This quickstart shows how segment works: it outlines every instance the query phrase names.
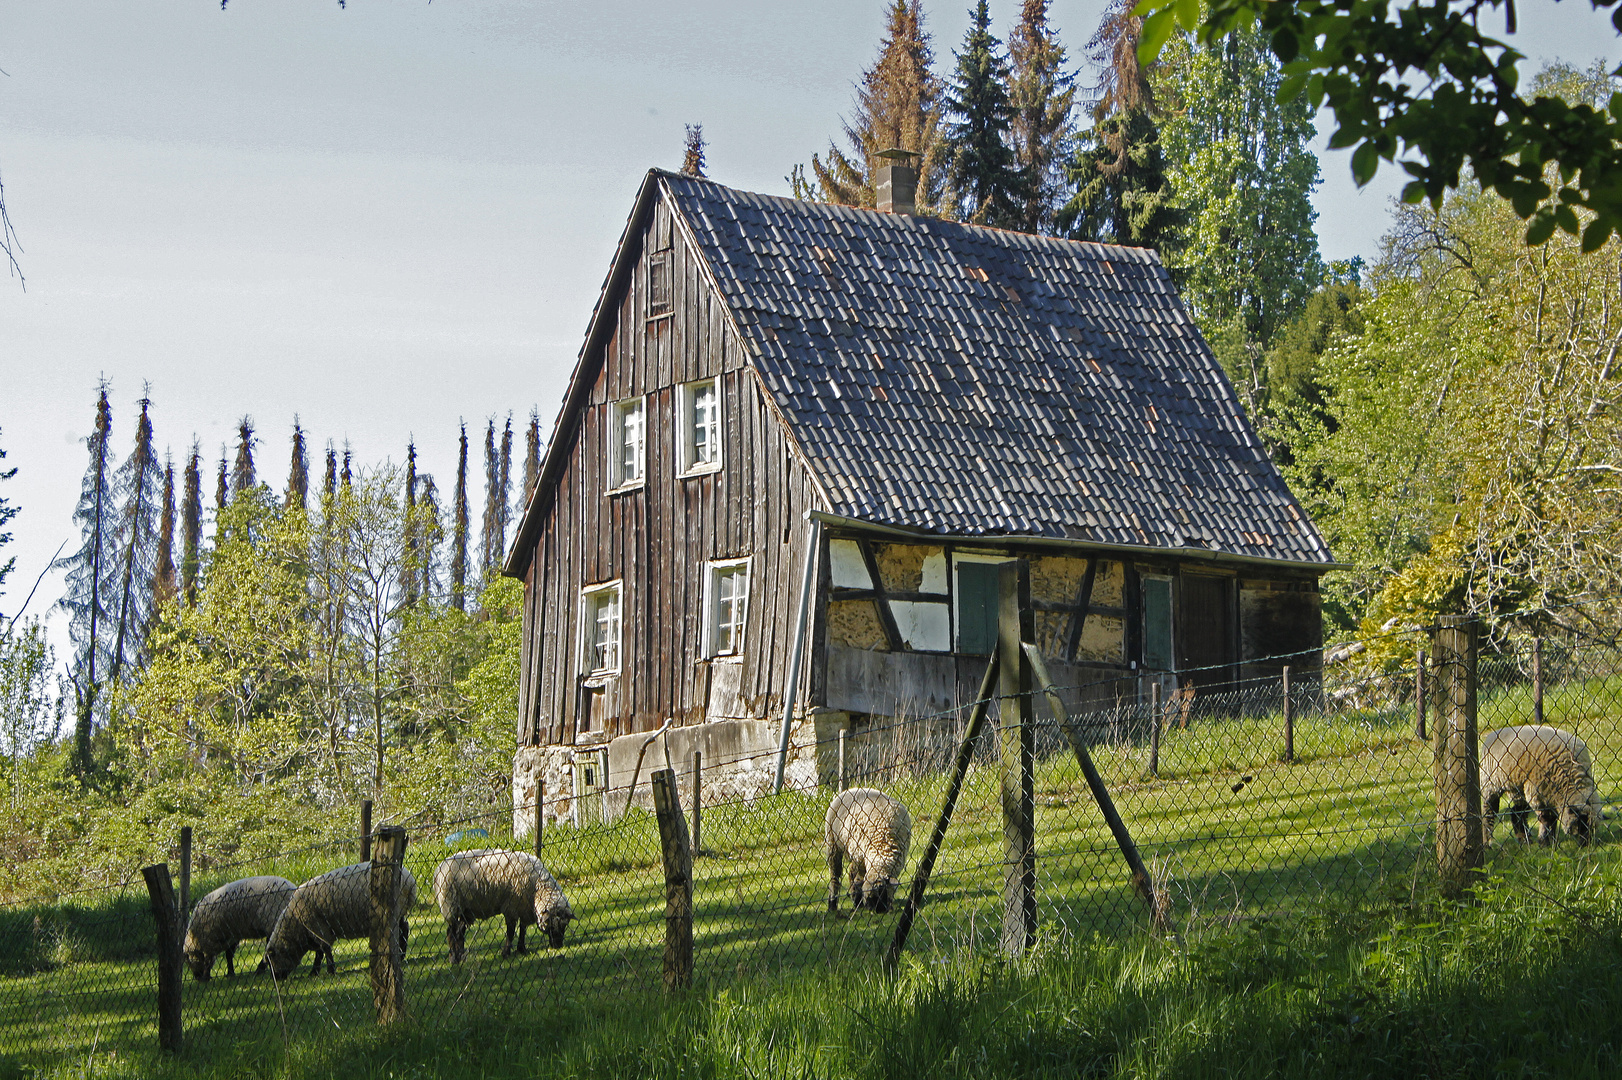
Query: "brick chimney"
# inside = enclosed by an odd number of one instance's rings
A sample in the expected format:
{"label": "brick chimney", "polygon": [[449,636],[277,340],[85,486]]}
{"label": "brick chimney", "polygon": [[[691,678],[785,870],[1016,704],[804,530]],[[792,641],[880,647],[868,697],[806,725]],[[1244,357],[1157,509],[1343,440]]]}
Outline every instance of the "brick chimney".
{"label": "brick chimney", "polygon": [[920,155],[899,149],[886,149],[878,152],[876,156],[884,161],[877,171],[876,184],[876,206],[879,211],[910,215],[916,213],[916,195],[918,180],[918,171],[913,161]]}

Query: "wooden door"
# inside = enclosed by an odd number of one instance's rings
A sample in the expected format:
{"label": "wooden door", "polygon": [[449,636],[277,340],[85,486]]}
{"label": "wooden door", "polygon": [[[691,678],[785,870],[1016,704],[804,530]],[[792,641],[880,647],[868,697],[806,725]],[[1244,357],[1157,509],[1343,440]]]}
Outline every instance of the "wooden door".
{"label": "wooden door", "polygon": [[1232,684],[1231,666],[1234,662],[1233,578],[1185,574],[1181,580],[1179,615],[1177,626],[1179,669],[1184,685],[1191,683],[1202,690],[1227,690]]}

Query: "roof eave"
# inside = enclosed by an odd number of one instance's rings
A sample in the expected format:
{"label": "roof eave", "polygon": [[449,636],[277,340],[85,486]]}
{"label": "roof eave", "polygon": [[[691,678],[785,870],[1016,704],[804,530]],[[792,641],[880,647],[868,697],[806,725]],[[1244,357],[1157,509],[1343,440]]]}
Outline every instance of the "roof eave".
{"label": "roof eave", "polygon": [[1197,559],[1202,561],[1296,570],[1319,573],[1350,568],[1348,564],[1247,555],[1202,548],[1173,548],[1103,542],[1077,538],[1010,534],[948,534],[914,529],[835,514],[818,509],[806,512],[806,518],[828,525],[884,533],[913,540],[944,544],[996,546],[1007,545],[1043,546],[1070,549],[1082,549],[1127,555]]}

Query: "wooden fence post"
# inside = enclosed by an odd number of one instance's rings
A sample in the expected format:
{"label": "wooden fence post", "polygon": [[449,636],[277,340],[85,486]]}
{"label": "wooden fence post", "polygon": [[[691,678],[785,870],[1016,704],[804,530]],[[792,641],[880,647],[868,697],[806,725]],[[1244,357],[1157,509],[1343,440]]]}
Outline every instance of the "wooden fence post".
{"label": "wooden fence post", "polygon": [[544,778],[537,777],[536,790],[533,808],[533,848],[535,857],[540,860],[543,850],[543,834],[545,783]]}
{"label": "wooden fence post", "polygon": [[183,924],[189,919],[190,886],[193,830],[191,826],[183,826],[180,835],[180,878],[179,909]]}
{"label": "wooden fence post", "polygon": [[1161,685],[1157,677],[1150,685],[1150,708],[1151,718],[1149,771],[1151,776],[1158,776],[1161,734]]}
{"label": "wooden fence post", "polygon": [[659,827],[666,888],[666,926],[664,968],[664,980],[667,991],[691,987],[693,971],[692,882],[692,860],[686,821],[681,805],[674,770],[665,769],[655,772],[651,777],[656,815]]}
{"label": "wooden fence post", "polygon": [[402,926],[406,914],[401,909],[404,854],[407,840],[404,827],[386,824],[377,830],[375,856],[370,871],[371,931],[370,937],[371,953],[370,976],[378,1025],[383,1026],[402,1018],[405,1010],[404,980],[403,976],[404,930]]}
{"label": "wooden fence post", "polygon": [[989,708],[990,696],[996,683],[999,655],[994,652],[991,656],[977,696],[972,704],[970,718],[956,756],[942,808],[927,846],[914,874],[907,901],[902,911],[890,946],[884,958],[885,971],[892,974],[897,970],[900,954],[904,947],[924,895],[947,830]]}
{"label": "wooden fence post", "polygon": [[372,818],[373,802],[370,798],[361,801],[360,818],[360,831],[359,862],[370,862],[372,843]]}
{"label": "wooden fence post", "polygon": [[158,978],[158,1012],[159,1044],[161,1049],[177,1053],[181,1050],[183,1038],[181,990],[182,984],[182,940],[184,931],[169,870],[167,864],[157,864],[142,869],[156,923]]}
{"label": "wooden fence post", "polygon": [[1285,763],[1293,763],[1295,759],[1293,713],[1290,680],[1291,666],[1284,665],[1281,672],[1283,715],[1285,746],[1283,759]]}
{"label": "wooden fence post", "polygon": [[1437,706],[1433,755],[1437,813],[1436,839],[1438,866],[1443,894],[1454,899],[1467,891],[1483,861],[1482,819],[1477,736],[1477,651],[1475,622],[1468,616],[1442,616],[1433,642]]}
{"label": "wooden fence post", "polygon": [[1420,649],[1417,654],[1415,670],[1416,736],[1420,741],[1428,741],[1427,728],[1427,710],[1428,690],[1426,676],[1426,650]]}
{"label": "wooden fence post", "polygon": [[1534,640],[1532,660],[1533,701],[1534,723],[1541,724],[1545,723],[1544,704],[1543,645],[1543,639],[1537,636]]}
{"label": "wooden fence post", "polygon": [[692,778],[692,825],[691,848],[694,858],[702,854],[702,751],[695,750],[693,754]]}
{"label": "wooden fence post", "polygon": [[1032,672],[1021,643],[1034,638],[1034,613],[1029,600],[1029,569],[1024,559],[1003,564],[1000,572],[998,629],[1001,778],[1004,867],[1003,912],[1000,947],[1004,956],[1019,957],[1033,945],[1036,926],[1034,823],[1034,732],[1032,722]]}

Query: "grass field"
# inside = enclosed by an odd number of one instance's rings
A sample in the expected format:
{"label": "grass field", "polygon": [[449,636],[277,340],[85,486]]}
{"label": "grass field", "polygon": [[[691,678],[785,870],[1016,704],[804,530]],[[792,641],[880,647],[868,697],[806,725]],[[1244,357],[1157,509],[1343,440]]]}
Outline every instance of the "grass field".
{"label": "grass field", "polygon": [[[474,928],[468,964],[452,968],[427,886],[447,848],[440,836],[413,836],[407,859],[420,884],[407,971],[409,1030],[374,1033],[364,940],[340,943],[337,976],[254,977],[254,948],[245,944],[237,978],[185,983],[187,1050],[178,1062],[155,1055],[152,924],[143,887],[0,909],[0,1080],[26,1066],[50,1075],[437,1075],[451,1059],[481,1063],[469,1074],[509,1075],[498,1048],[566,1066],[559,1075],[772,1075],[789,1063],[799,1075],[860,1075],[909,1045],[923,1060],[1022,1004],[1043,1014],[1017,1023],[1052,1043],[1010,1074],[1041,1075],[1047,1053],[1075,1068],[1074,1046],[1093,1046],[1113,1075],[1181,1075],[1120,1039],[1178,1016],[1237,1053],[1245,1042],[1228,1017],[1253,983],[1281,995],[1271,1025],[1290,1015],[1301,987],[1364,970],[1375,925],[1409,926],[1430,902],[1431,750],[1413,738],[1407,709],[1299,717],[1294,764],[1281,764],[1282,720],[1276,715],[1197,720],[1165,733],[1155,777],[1142,742],[1099,743],[1092,752],[1159,885],[1171,896],[1174,939],[1147,938],[1147,916],[1072,757],[1041,759],[1036,775],[1040,941],[1031,961],[1010,965],[994,958],[1000,920],[1001,824],[995,768],[973,770],[909,946],[908,970],[899,984],[879,978],[877,958],[891,937],[895,917],[828,913],[820,826],[828,795],[795,794],[705,809],[703,855],[694,863],[696,991],[674,1003],[662,994],[663,892],[656,824],[639,809],[608,826],[548,828],[547,859],[578,913],[565,948],[501,961],[499,919]],[[1611,765],[1622,755],[1614,679],[1551,692],[1546,716],[1588,738],[1607,802],[1617,794]],[[1577,886],[1615,898],[1617,827],[1609,821],[1590,852],[1498,850],[1495,864],[1531,889],[1584,873]],[[914,809],[914,865],[941,802],[944,777],[901,775],[881,785]],[[350,859],[340,852],[309,852],[197,879],[193,896],[244,873],[278,873],[297,882]],[[1529,719],[1530,697],[1517,687],[1482,697],[1482,729]],[[643,1043],[697,1063],[691,1072],[632,1050]],[[1077,1025],[1103,1025],[1085,1039],[1052,1014],[1071,1008]],[[930,1029],[955,1009],[965,1017],[956,1035]],[[503,844],[504,818],[492,818],[481,844]],[[966,1058],[929,1075],[977,1075]],[[762,1059],[754,1037],[788,1040]],[[1577,930],[1611,916],[1601,903]]]}

